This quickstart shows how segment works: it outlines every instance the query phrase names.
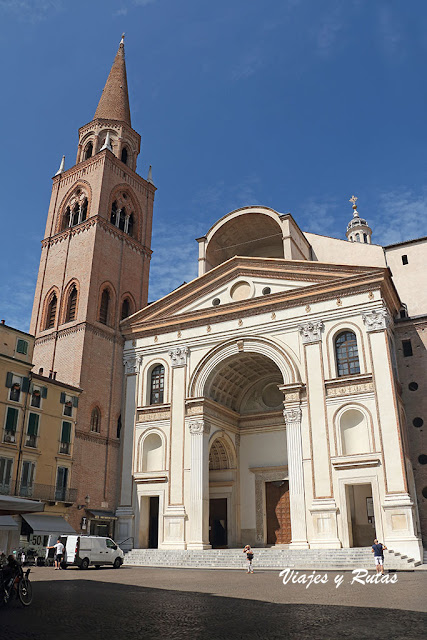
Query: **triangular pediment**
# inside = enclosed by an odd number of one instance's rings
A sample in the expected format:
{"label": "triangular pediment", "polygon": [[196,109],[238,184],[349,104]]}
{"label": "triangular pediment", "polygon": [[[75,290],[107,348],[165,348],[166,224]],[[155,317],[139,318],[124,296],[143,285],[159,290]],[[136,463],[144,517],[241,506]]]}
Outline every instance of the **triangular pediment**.
{"label": "triangular pediment", "polygon": [[236,256],[144,308],[122,322],[121,327],[124,334],[130,334],[154,324],[160,324],[164,327],[206,316],[211,321],[219,320],[243,307],[247,309],[253,307],[255,313],[264,306],[284,302],[300,304],[304,297],[344,288],[352,286],[357,282],[383,280],[388,270],[382,268],[346,265],[338,265],[307,261],[286,260],[277,258],[256,258]]}

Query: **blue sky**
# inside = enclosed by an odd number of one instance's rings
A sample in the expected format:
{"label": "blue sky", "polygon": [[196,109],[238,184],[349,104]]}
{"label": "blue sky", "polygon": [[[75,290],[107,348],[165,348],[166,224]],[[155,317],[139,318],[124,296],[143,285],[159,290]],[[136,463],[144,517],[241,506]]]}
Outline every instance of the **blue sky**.
{"label": "blue sky", "polygon": [[291,212],[303,230],[343,238],[352,210],[348,200],[353,193],[358,196],[359,211],[373,227],[373,242],[387,244],[426,235],[427,190],[426,169],[426,110],[427,4],[421,0],[119,0],[0,0],[0,41],[3,54],[0,112],[2,125],[2,212],[0,314],[9,325],[28,330],[52,178],[64,153],[67,169],[75,163],[78,128],[91,120],[124,30],[133,127],[143,136],[137,171],[145,177],[151,163],[156,186],[150,299],[158,298],[197,274],[197,238],[228,211],[249,204],[262,204],[283,212]]}

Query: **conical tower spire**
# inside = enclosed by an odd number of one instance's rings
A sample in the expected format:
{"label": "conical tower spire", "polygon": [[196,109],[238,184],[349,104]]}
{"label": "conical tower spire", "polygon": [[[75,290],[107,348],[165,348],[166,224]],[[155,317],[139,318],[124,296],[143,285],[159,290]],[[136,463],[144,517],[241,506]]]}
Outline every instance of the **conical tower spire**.
{"label": "conical tower spire", "polygon": [[101,118],[121,121],[131,126],[131,121],[128,92],[124,45],[124,33],[123,35],[118,50],[100,99],[93,119]]}

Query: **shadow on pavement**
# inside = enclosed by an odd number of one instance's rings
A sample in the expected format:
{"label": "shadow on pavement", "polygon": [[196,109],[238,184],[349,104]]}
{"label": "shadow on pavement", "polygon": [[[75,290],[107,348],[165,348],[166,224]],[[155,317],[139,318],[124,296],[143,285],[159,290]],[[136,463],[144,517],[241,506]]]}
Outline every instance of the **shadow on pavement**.
{"label": "shadow on pavement", "polygon": [[277,604],[243,599],[222,597],[194,592],[173,591],[86,580],[67,581],[40,581],[33,583],[34,598],[31,606],[24,609],[18,602],[0,609],[0,636],[9,640],[21,639],[42,640],[68,638],[73,637],[79,640],[104,638],[108,640],[176,640],[233,640],[248,639],[267,640],[290,639],[294,640],[317,639],[331,640],[337,638],[413,639],[425,638],[426,615],[418,612],[324,605]]}

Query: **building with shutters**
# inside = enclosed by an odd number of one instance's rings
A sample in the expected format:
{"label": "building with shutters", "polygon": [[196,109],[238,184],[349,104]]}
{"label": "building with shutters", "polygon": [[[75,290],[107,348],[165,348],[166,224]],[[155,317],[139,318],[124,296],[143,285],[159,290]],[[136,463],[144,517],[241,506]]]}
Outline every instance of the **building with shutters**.
{"label": "building with shutters", "polygon": [[[75,428],[81,389],[32,372],[34,337],[1,323],[0,328],[1,345],[0,352],[0,416],[1,433],[0,438],[0,494],[36,499],[45,502],[45,512],[37,516],[42,523],[45,516],[53,517],[49,525],[56,527],[50,533],[58,533],[66,528],[71,506],[76,502],[77,495],[73,475]],[[0,520],[0,550],[21,547],[42,548],[45,534],[38,532],[36,537],[24,518],[16,517],[14,529],[7,529]]]}

